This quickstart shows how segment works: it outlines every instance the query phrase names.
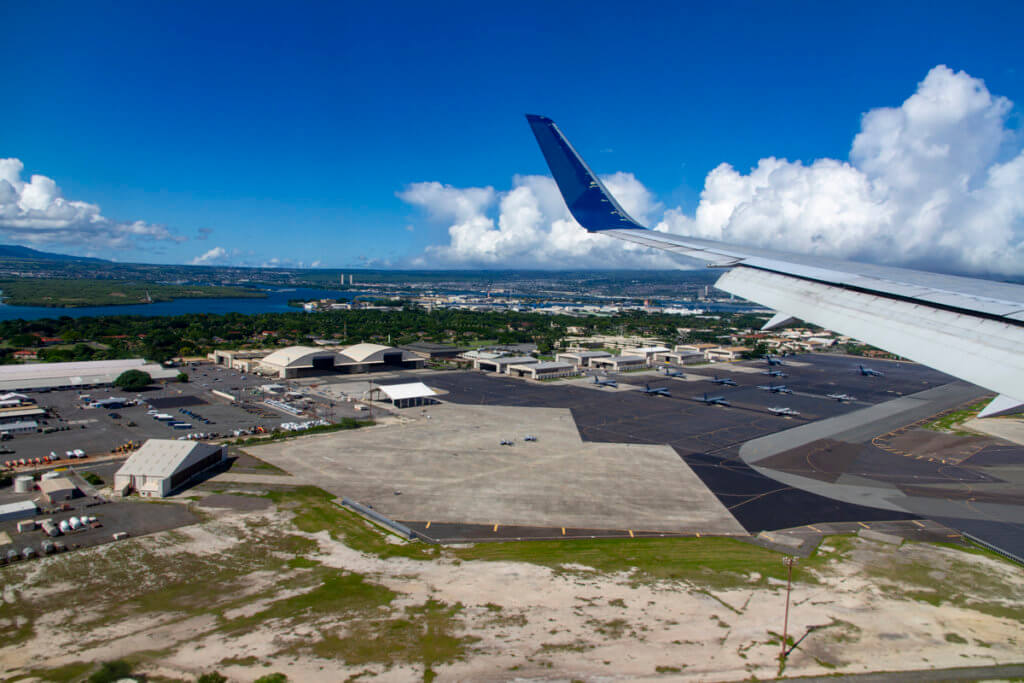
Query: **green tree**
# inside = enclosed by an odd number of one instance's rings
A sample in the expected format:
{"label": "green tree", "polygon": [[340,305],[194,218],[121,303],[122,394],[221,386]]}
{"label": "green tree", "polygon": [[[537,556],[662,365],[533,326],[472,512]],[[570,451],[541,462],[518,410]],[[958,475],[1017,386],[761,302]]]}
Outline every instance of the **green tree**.
{"label": "green tree", "polygon": [[189,381],[189,377],[187,373],[183,372],[179,372],[176,377],[178,382],[186,383]]}
{"label": "green tree", "polygon": [[135,369],[126,371],[116,378],[114,385],[126,391],[137,391],[147,388],[152,382],[152,378],[148,373]]}
{"label": "green tree", "polygon": [[764,343],[759,341],[752,349],[752,350],[743,354],[743,358],[752,359],[762,358],[769,354],[769,347]]}
{"label": "green tree", "polygon": [[286,683],[288,679],[286,675],[278,672],[269,674],[256,679],[255,683]]}
{"label": "green tree", "polygon": [[200,675],[197,679],[197,683],[227,683],[228,678],[216,671],[215,672],[211,672]]}
{"label": "green tree", "polygon": [[100,669],[93,673],[88,679],[89,683],[113,683],[121,679],[131,676],[131,665],[122,660],[117,660],[105,662],[101,665]]}

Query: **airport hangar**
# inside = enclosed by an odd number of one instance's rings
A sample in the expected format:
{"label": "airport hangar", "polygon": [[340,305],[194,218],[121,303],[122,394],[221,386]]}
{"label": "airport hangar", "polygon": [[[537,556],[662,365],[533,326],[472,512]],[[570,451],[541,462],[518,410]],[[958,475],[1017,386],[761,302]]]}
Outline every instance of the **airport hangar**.
{"label": "airport hangar", "polygon": [[167,369],[156,363],[147,363],[143,358],[129,359],[73,362],[41,363],[0,366],[0,392],[25,391],[47,391],[57,389],[74,389],[110,385],[124,372],[130,370],[138,370],[149,374],[154,380],[173,379],[179,372],[175,369]]}
{"label": "airport hangar", "polygon": [[150,439],[129,457],[115,474],[114,489],[123,495],[130,491],[137,491],[140,496],[162,498],[181,488],[202,473],[219,465],[225,458],[225,448],[221,445],[186,440],[182,441],[169,439]]}
{"label": "airport hangar", "polygon": [[235,359],[230,352],[215,352],[212,359],[217,363],[280,379],[290,379],[322,375],[330,373],[355,374],[386,370],[407,370],[424,368],[425,358],[406,350],[372,343],[362,343],[344,347],[327,347],[291,346],[270,352],[246,351],[244,359]]}

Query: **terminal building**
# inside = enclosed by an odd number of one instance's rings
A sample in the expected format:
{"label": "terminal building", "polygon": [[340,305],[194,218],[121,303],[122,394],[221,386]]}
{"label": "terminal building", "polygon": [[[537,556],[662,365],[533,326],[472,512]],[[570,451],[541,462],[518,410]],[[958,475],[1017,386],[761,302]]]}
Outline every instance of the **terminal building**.
{"label": "terminal building", "polygon": [[220,464],[224,458],[224,448],[219,445],[184,440],[150,439],[129,457],[115,474],[114,490],[124,495],[133,491],[138,492],[140,496],[162,498],[183,487],[198,475]]}

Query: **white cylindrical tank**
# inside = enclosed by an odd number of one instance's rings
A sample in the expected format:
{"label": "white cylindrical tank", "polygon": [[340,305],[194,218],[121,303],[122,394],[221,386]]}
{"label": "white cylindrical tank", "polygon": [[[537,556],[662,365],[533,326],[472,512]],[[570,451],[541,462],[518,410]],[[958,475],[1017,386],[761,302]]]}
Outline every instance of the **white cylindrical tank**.
{"label": "white cylindrical tank", "polygon": [[81,523],[77,517],[71,517],[68,521],[69,526],[72,530],[76,530],[82,527]]}
{"label": "white cylindrical tank", "polygon": [[16,477],[14,483],[14,490],[18,493],[29,493],[33,490],[34,482],[34,477],[30,475],[22,475]]}
{"label": "white cylindrical tank", "polygon": [[61,520],[58,525],[61,532],[67,533],[71,530],[71,526],[67,520]]}

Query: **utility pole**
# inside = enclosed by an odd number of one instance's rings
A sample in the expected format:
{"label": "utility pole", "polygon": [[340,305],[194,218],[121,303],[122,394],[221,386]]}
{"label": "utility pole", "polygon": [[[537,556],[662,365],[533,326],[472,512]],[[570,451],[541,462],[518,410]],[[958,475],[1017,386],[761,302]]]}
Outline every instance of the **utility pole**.
{"label": "utility pole", "polygon": [[792,571],[793,567],[797,562],[798,558],[791,556],[786,556],[782,561],[788,570],[787,579],[787,585],[784,624],[780,656],[780,663],[784,663],[788,653],[787,649],[788,631],[788,618],[790,599]]}

